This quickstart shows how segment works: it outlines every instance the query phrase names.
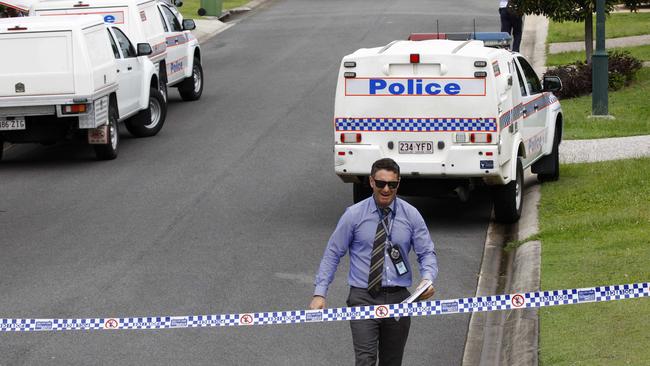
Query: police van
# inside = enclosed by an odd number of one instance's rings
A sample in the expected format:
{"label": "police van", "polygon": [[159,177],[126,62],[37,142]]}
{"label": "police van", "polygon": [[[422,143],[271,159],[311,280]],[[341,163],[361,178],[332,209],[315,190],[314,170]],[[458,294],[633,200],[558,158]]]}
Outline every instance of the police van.
{"label": "police van", "polygon": [[501,222],[516,222],[520,217],[523,198],[523,172],[530,166],[540,181],[558,180],[559,174],[558,148],[562,138],[563,113],[558,100],[551,92],[561,89],[560,78],[547,76],[542,83],[531,66],[522,55],[492,45],[508,44],[502,34],[471,33],[463,35],[426,34],[412,35],[409,40],[392,42],[382,47],[360,49],[342,59],[338,76],[333,124],[335,133],[334,150],[335,173],[345,182],[353,184],[353,200],[357,202],[372,194],[368,181],[371,164],[378,159],[388,157],[394,159],[401,167],[400,193],[407,195],[427,195],[443,189],[453,190],[463,199],[477,183],[492,186],[495,218]]}
{"label": "police van", "polygon": [[3,56],[0,60],[0,159],[4,142],[21,143],[53,143],[61,140],[80,139],[93,145],[98,159],[114,159],[117,155],[119,136],[118,121],[125,121],[132,131],[141,131],[140,135],[146,135],[151,130],[148,125],[161,125],[165,117],[166,104],[158,89],[154,65],[147,56],[153,52],[148,43],[133,44],[120,29],[107,26],[100,16],[60,16],[56,17],[28,17],[0,19],[0,47],[3,51]]}
{"label": "police van", "polygon": [[181,15],[171,3],[157,0],[54,0],[39,2],[33,5],[29,14],[44,16],[100,14],[107,24],[114,25],[120,29],[136,42],[143,42],[150,43],[154,51],[150,57],[156,66],[160,82],[160,88],[163,95],[167,100],[167,87],[177,87],[183,100],[196,100],[200,98],[203,90],[203,73],[201,65],[201,51],[198,41],[190,31],[196,28],[193,19],[183,19]]}

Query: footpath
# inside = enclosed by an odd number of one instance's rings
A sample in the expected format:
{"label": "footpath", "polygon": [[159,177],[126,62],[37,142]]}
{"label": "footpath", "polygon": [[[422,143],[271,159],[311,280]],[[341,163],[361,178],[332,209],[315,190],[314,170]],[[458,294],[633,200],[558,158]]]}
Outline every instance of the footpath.
{"label": "footpath", "polygon": [[[526,242],[510,253],[505,253],[503,247],[506,242],[525,240],[538,232],[538,208],[540,197],[540,186],[535,176],[527,172],[525,184],[523,213],[519,223],[512,226],[491,223],[488,229],[482,265],[480,270],[476,296],[505,293],[540,291],[541,241]],[[463,360],[463,366],[486,365],[518,365],[535,366],[539,364],[539,319],[537,309],[507,311],[472,314]],[[650,156],[650,135],[584,140],[564,140],[560,146],[560,161],[564,164],[606,161]],[[549,20],[541,16],[526,16],[521,49],[540,76],[546,71],[546,40]],[[624,47],[650,43],[650,34],[641,36],[607,40],[608,47]],[[551,53],[584,50],[584,42],[570,42],[565,44],[550,44]]]}

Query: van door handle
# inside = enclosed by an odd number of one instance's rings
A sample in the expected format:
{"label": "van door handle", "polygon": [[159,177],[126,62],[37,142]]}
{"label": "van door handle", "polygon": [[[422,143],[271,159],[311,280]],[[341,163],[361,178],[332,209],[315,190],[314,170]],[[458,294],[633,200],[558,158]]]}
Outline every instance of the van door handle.
{"label": "van door handle", "polygon": [[127,67],[127,70],[130,70],[128,71],[132,70],[132,67],[128,66],[130,67]]}

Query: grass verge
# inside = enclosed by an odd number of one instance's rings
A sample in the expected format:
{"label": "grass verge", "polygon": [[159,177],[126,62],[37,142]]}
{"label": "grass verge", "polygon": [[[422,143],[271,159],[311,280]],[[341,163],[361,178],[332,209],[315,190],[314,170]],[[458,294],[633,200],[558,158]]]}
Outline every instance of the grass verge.
{"label": "grass verge", "polygon": [[[200,7],[200,0],[183,0],[183,7],[178,8],[184,18],[190,18],[195,19],[204,17],[199,16],[197,12]],[[239,7],[244,5],[251,0],[226,0],[222,2],[222,7],[223,11]]]}
{"label": "grass verge", "polygon": [[[606,38],[614,38],[639,35],[650,34],[650,13],[615,13],[608,16],[606,22]],[[548,43],[579,41],[584,41],[584,22],[562,22],[562,23],[551,21],[549,25],[549,31],[547,39]],[[594,14],[594,40],[595,38],[596,22]]]}
{"label": "grass verge", "polygon": [[[548,66],[557,66],[570,64],[579,61],[585,61],[585,51],[578,51],[574,52],[566,52],[555,54],[548,54],[546,64]],[[607,51],[626,51],[630,52],[632,56],[642,61],[650,61],[650,45],[645,45],[641,46],[616,48],[611,48]]]}
{"label": "grass verge", "polygon": [[587,118],[591,115],[592,107],[592,95],[575,98],[560,100],[564,114],[564,139],[587,139],[641,135],[650,134],[650,104],[647,97],[650,93],[650,68],[643,68],[636,74],[636,79],[630,86],[609,93],[609,113],[614,116],[614,120]]}
{"label": "grass verge", "polygon": [[[647,201],[650,196],[650,158],[644,158],[600,163],[563,165],[561,178],[558,182],[542,185],[540,208],[540,238],[542,242],[542,258],[541,281],[543,290],[587,287],[650,281],[650,206]],[[650,354],[646,348],[650,341],[650,298],[545,308],[540,309],[540,365],[650,365]]]}

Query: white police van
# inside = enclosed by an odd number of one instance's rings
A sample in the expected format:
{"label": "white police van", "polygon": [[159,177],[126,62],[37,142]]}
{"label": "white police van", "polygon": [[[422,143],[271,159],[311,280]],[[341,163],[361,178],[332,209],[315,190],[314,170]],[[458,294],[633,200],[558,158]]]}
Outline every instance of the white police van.
{"label": "white police van", "polygon": [[201,64],[201,51],[198,41],[190,31],[196,27],[193,19],[183,19],[179,12],[169,2],[153,0],[53,0],[37,2],[30,10],[30,15],[53,16],[65,14],[75,14],[79,15],[98,14],[102,16],[106,23],[116,26],[126,33],[135,42],[146,42],[151,44],[154,52],[149,56],[157,68],[160,82],[159,86],[163,95],[167,100],[167,87],[177,87],[183,100],[196,100],[201,97],[203,86],[203,74]]}
{"label": "white police van", "polygon": [[562,88],[558,77],[545,77],[542,84],[531,66],[522,55],[486,45],[508,43],[502,34],[472,34],[451,35],[433,34],[412,35],[408,41],[395,41],[383,47],[361,49],[343,58],[338,77],[334,117],[335,143],[334,148],[335,172],[343,181],[354,184],[353,193],[355,203],[371,194],[368,180],[371,164],[379,158],[390,157],[400,165],[402,176],[400,192],[406,195],[426,195],[443,188],[455,190],[462,198],[478,183],[493,186],[495,219],[502,222],[515,222],[520,218],[523,196],[523,171],[530,166],[540,181],[555,180],[559,177],[558,147],[562,137],[563,114],[559,102],[552,92]]}
{"label": "white police van", "polygon": [[148,43],[133,45],[123,32],[116,28],[107,26],[99,16],[60,16],[56,17],[27,17],[0,19],[0,49],[4,50],[0,61],[0,158],[3,142],[24,143],[52,143],[56,141],[79,138],[93,145],[98,159],[112,159],[116,157],[119,140],[118,121],[126,121],[135,129],[147,130],[146,124],[162,125],[166,104],[158,89],[149,86],[156,83],[155,67],[147,56],[153,51]]}

